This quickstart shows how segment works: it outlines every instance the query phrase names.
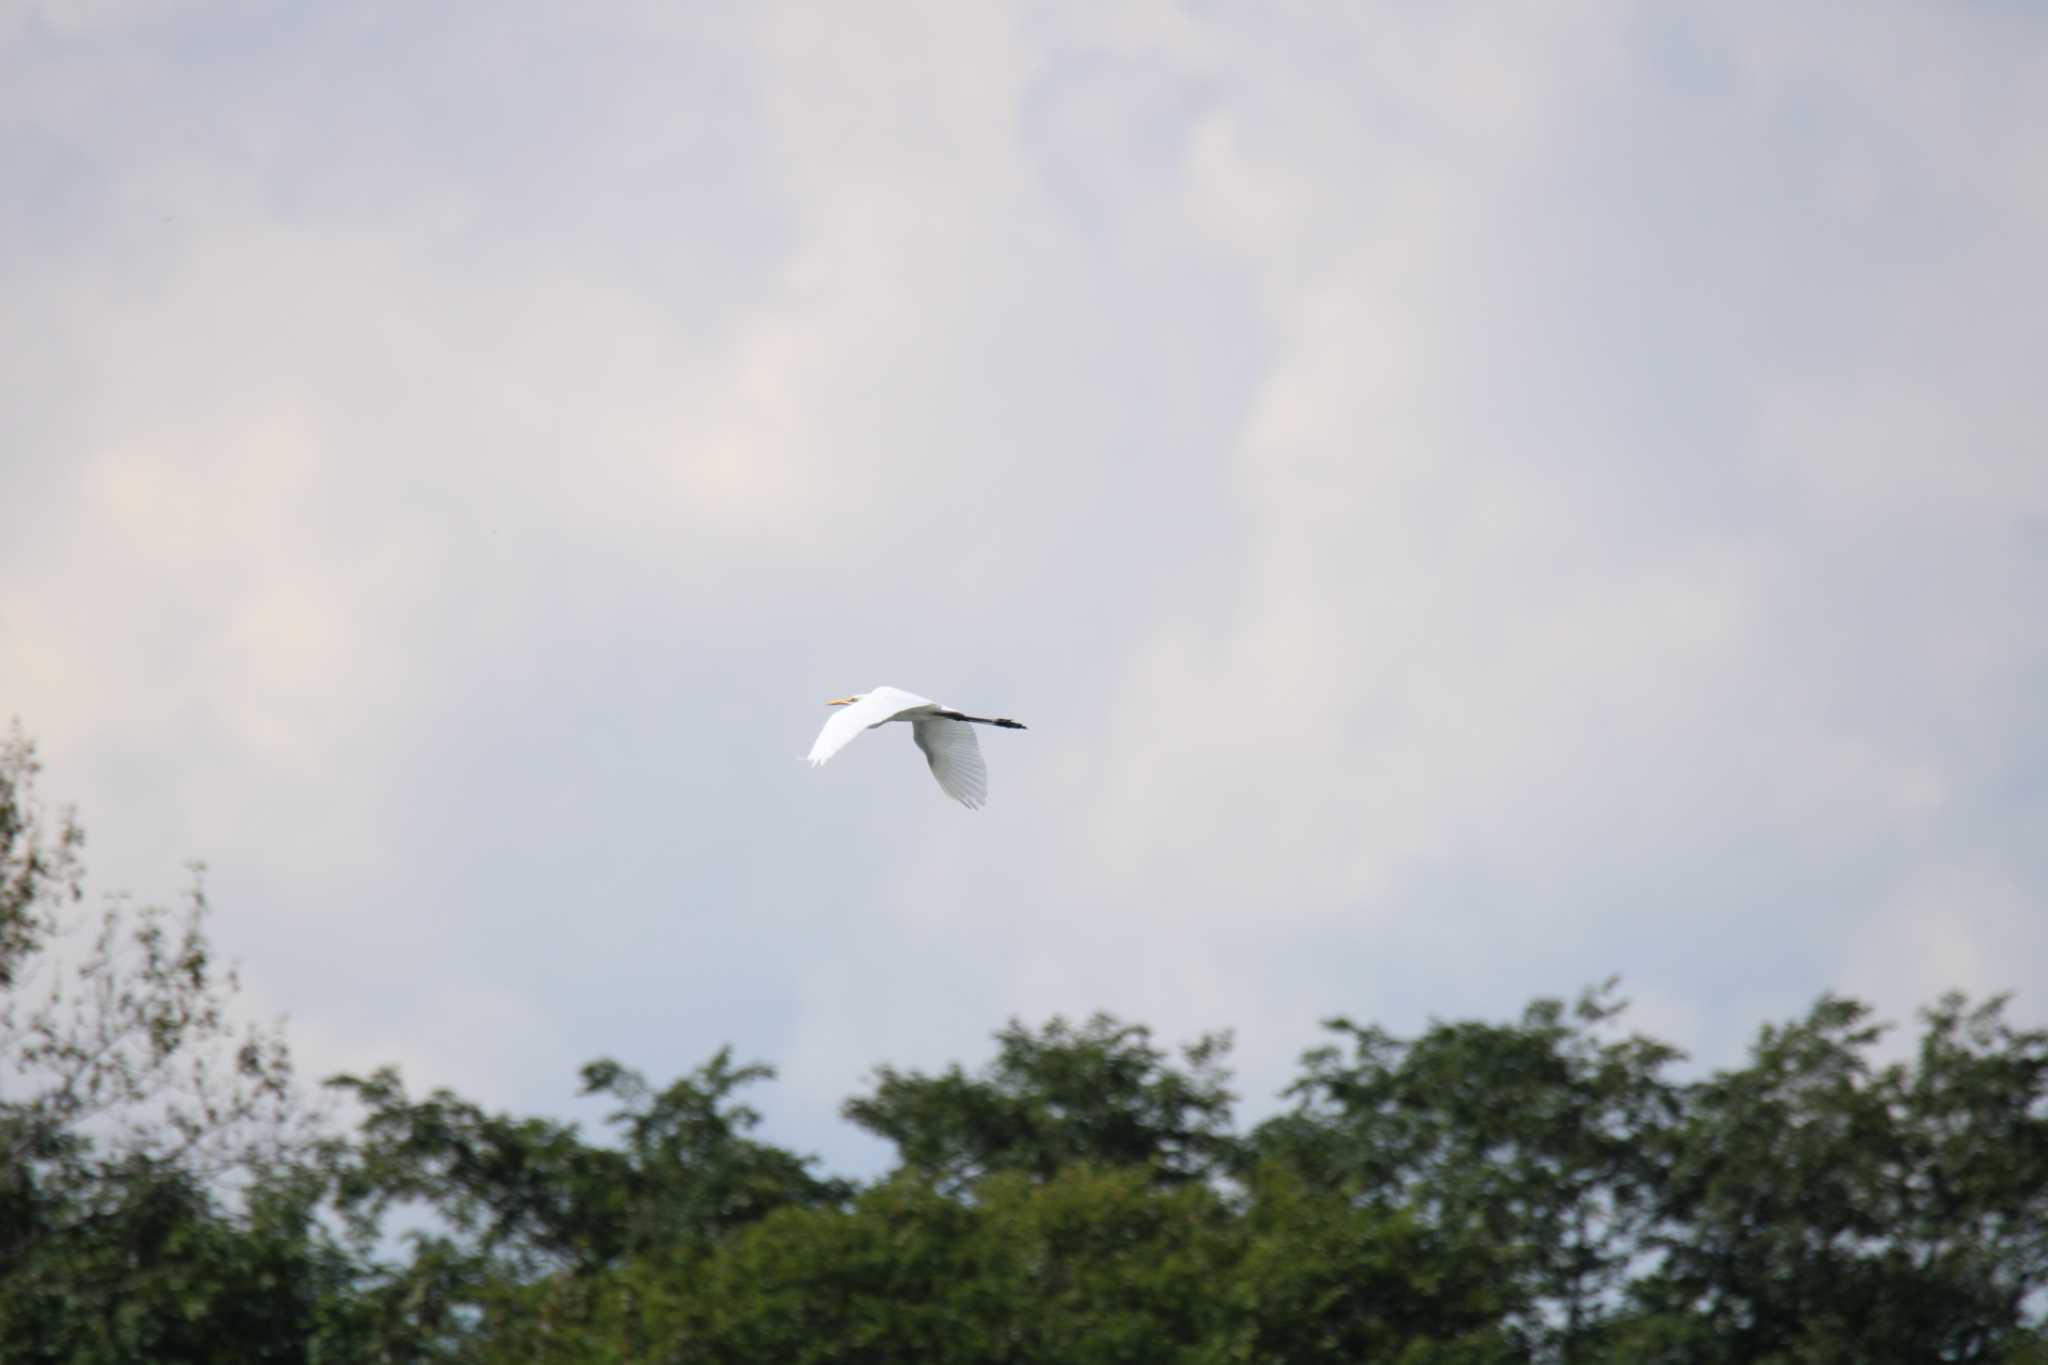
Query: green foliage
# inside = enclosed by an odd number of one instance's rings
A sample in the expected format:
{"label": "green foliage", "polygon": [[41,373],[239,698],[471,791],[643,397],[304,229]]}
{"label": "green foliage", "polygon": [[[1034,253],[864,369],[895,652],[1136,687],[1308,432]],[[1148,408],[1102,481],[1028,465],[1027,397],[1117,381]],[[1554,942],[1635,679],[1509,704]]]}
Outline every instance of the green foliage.
{"label": "green foliage", "polygon": [[[642,1263],[618,1278],[633,1291],[614,1293],[613,1303],[638,1300],[639,1316],[584,1335],[568,1359],[833,1362],[924,1360],[1034,1362],[1196,1361],[1218,1359],[1233,1310],[1215,1291],[1237,1254],[1233,1223],[1219,1196],[1199,1185],[1162,1189],[1142,1170],[1106,1170],[1079,1165],[1042,1182],[1013,1171],[988,1178],[966,1202],[905,1174],[864,1192],[850,1208],[783,1209],[689,1265]],[[535,1343],[510,1340],[494,1359],[516,1360]]]}
{"label": "green foliage", "polygon": [[583,1094],[610,1096],[620,1104],[606,1119],[623,1140],[616,1144],[588,1142],[574,1124],[487,1112],[444,1089],[414,1102],[393,1070],[329,1082],[355,1097],[364,1110],[357,1140],[330,1161],[336,1205],[366,1247],[394,1205],[428,1210],[434,1224],[410,1232],[411,1259],[382,1273],[370,1289],[379,1334],[416,1358],[466,1358],[495,1340],[525,1340],[544,1327],[538,1347],[554,1353],[592,1312],[617,1310],[581,1282],[632,1257],[685,1260],[781,1207],[836,1207],[852,1195],[848,1183],[811,1176],[808,1160],[746,1137],[760,1116],[731,1098],[740,1088],[773,1076],[764,1065],[734,1067],[729,1048],[659,1092],[619,1063],[602,1059],[583,1068]]}
{"label": "green foliage", "polygon": [[336,1362],[364,1359],[353,1296],[356,1265],[316,1218],[322,1190],[300,1170],[265,1174],[244,1191],[240,1213],[230,1214],[192,1172],[133,1159],[123,1169],[98,1171],[91,1191],[0,1282],[0,1358],[84,1365],[220,1360],[227,1342],[234,1360]]}
{"label": "green foliage", "polygon": [[358,1141],[337,1173],[337,1202],[366,1231],[395,1203],[411,1201],[431,1205],[462,1245],[520,1275],[556,1270],[592,1271],[633,1253],[702,1246],[784,1204],[838,1203],[852,1193],[846,1183],[813,1178],[809,1161],[744,1136],[759,1120],[755,1110],[728,1102],[738,1088],[773,1076],[765,1066],[734,1067],[729,1049],[657,1093],[636,1073],[606,1059],[585,1066],[583,1093],[609,1095],[621,1103],[606,1121],[623,1132],[623,1146],[588,1143],[573,1123],[489,1113],[443,1089],[416,1103],[408,1098],[394,1069],[363,1078],[338,1076],[329,1083],[353,1095],[365,1109]]}
{"label": "green foliage", "polygon": [[81,899],[83,832],[67,812],[52,832],[34,796],[34,784],[41,769],[32,746],[15,725],[0,743],[0,992],[10,992],[17,986],[27,964],[43,949],[58,926],[58,909]]}
{"label": "green foliage", "polygon": [[1237,1160],[1238,1146],[1230,1131],[1232,1097],[1222,1061],[1230,1046],[1228,1034],[1207,1035],[1182,1049],[1185,1067],[1173,1066],[1165,1052],[1151,1046],[1149,1030],[1098,1013],[1079,1029],[1056,1017],[1037,1035],[1014,1021],[997,1035],[998,1055],[980,1076],[969,1076],[956,1065],[937,1077],[880,1066],[873,1094],[848,1100],[842,1111],[853,1123],[896,1144],[903,1166],[956,1193],[995,1171],[1022,1171],[1046,1180],[1074,1163],[1147,1168],[1165,1185],[1207,1179],[1228,1170]]}
{"label": "green foliage", "polygon": [[1411,1041],[1339,1018],[1327,1026],[1350,1042],[1349,1053],[1330,1046],[1306,1054],[1296,1110],[1260,1126],[1253,1147],[1325,1193],[1389,1215],[1408,1210],[1439,1235],[1494,1250],[1506,1317],[1535,1355],[1573,1361],[1603,1332],[1619,1286],[1645,1251],[1664,1173],[1660,1137],[1679,1113],[1679,1093],[1661,1074],[1681,1054],[1643,1036],[1603,1037],[1622,1010],[1610,984],[1567,1008],[1557,1000],[1536,1000],[1516,1024],[1437,1023]]}
{"label": "green foliage", "polygon": [[[288,1054],[275,1034],[235,1026],[231,1006],[237,983],[215,965],[204,931],[205,898],[196,886],[182,912],[110,906],[83,950],[62,961],[51,951],[65,936],[82,895],[82,834],[69,815],[51,823],[35,798],[35,752],[16,730],[0,747],[0,1145],[0,1360],[106,1361],[212,1359],[222,1339],[245,1343],[240,1359],[305,1359],[330,1332],[330,1292],[346,1276],[345,1259],[309,1218],[325,1191],[298,1163],[305,1149]],[[225,1208],[220,1191],[239,1182],[240,1208]]]}
{"label": "green foliage", "polygon": [[2003,998],[1974,1007],[1951,995],[1928,1011],[1916,1062],[1877,1066],[1871,1058],[1883,1031],[1858,1002],[1825,996],[1803,1021],[1764,1029],[1745,1068],[1721,1073],[1692,1090],[1685,1120],[1667,1139],[1670,1170],[1662,1265],[1632,1288],[1646,1312],[1627,1339],[1631,1358],[1739,1362],[1998,1361],[2035,1341],[2024,1325],[2030,1299],[2048,1285],[2048,1033],[2015,1031],[2003,1020]]}
{"label": "green foliage", "polygon": [[1229,1281],[1233,1302],[1243,1313],[1241,1359],[1336,1365],[1341,1362],[1385,1360],[1411,1365],[1476,1365],[1513,1358],[1505,1315],[1512,1301],[1505,1289],[1514,1266],[1505,1249],[1428,1227],[1410,1211],[1391,1211],[1315,1188],[1285,1164],[1274,1160],[1255,1174],[1243,1220],[1244,1253]]}

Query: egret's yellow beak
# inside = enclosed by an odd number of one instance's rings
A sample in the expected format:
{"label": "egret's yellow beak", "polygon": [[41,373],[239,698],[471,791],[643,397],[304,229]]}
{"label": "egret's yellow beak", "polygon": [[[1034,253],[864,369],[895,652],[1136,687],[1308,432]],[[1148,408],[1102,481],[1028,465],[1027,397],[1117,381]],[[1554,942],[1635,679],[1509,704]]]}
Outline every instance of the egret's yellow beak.
{"label": "egret's yellow beak", "polygon": [[851,704],[858,699],[854,696],[829,701],[825,704],[829,706],[841,706]]}

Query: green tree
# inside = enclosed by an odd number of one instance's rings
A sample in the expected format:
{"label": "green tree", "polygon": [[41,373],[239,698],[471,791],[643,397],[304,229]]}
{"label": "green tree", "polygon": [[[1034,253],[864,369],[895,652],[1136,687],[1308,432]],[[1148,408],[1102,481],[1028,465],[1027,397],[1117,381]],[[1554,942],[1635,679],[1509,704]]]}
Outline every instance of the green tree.
{"label": "green tree", "polygon": [[322,1182],[305,1166],[282,1167],[248,1176],[230,1208],[213,1185],[187,1168],[130,1157],[125,1169],[99,1172],[99,1179],[40,1237],[34,1256],[0,1280],[0,1357],[12,1362],[63,1362],[70,1365],[236,1361],[323,1362],[330,1365],[374,1359],[359,1291],[361,1264],[321,1223]]}
{"label": "green tree", "polygon": [[557,1269],[592,1270],[635,1252],[703,1245],[786,1204],[834,1204],[850,1197],[850,1186],[810,1174],[811,1161],[746,1136],[759,1122],[758,1112],[731,1099],[740,1088],[774,1075],[766,1065],[733,1066],[729,1047],[658,1092],[637,1073],[607,1059],[583,1067],[583,1095],[608,1095],[620,1104],[605,1120],[622,1134],[622,1145],[586,1142],[575,1123],[490,1113],[442,1088],[419,1102],[409,1099],[395,1070],[386,1068],[367,1078],[339,1076],[329,1084],[354,1096],[366,1109],[355,1145],[339,1181],[339,1204],[345,1211],[374,1223],[396,1202],[423,1201],[463,1240],[485,1255],[503,1258],[516,1276]]}
{"label": "green tree", "polygon": [[1206,1035],[1181,1049],[1182,1066],[1151,1044],[1149,1030],[1099,1013],[1078,1029],[1057,1016],[1037,1034],[1015,1021],[997,1034],[998,1055],[979,1075],[969,1076],[956,1064],[937,1077],[880,1066],[873,1093],[848,1100],[842,1111],[856,1125],[895,1144],[901,1166],[956,1194],[996,1171],[1021,1171],[1047,1180],[1074,1163],[1145,1168],[1164,1185],[1210,1179],[1233,1168],[1240,1151],[1230,1126],[1233,1098],[1222,1061],[1230,1047],[1228,1034]]}
{"label": "green tree", "polygon": [[811,1175],[811,1161],[749,1137],[760,1115],[732,1098],[739,1089],[774,1075],[765,1065],[734,1066],[729,1048],[660,1091],[617,1062],[601,1059],[582,1068],[583,1094],[610,1096],[619,1106],[605,1118],[622,1142],[588,1142],[574,1123],[488,1112],[444,1089],[413,1101],[393,1069],[329,1082],[354,1097],[366,1110],[355,1139],[334,1161],[336,1202],[367,1246],[395,1205],[425,1213],[428,1225],[409,1232],[410,1260],[388,1267],[372,1294],[380,1334],[422,1357],[463,1357],[480,1340],[518,1334],[512,1320],[544,1308],[547,1320],[565,1333],[599,1300],[574,1284],[635,1256],[684,1261],[780,1207],[838,1206],[852,1195],[848,1184]]}
{"label": "green tree", "polygon": [[1319,1190],[1385,1216],[1410,1215],[1452,1243],[1499,1248],[1505,1312],[1530,1355],[1567,1362],[1584,1359],[1603,1334],[1621,1286],[1647,1248],[1663,1174],[1659,1136],[1676,1120],[1680,1094],[1662,1073],[1680,1054],[1641,1035],[1609,1036],[1624,1007],[1609,984],[1567,1007],[1557,1000],[1533,1001],[1517,1024],[1435,1023],[1412,1041],[1340,1018],[1326,1025],[1350,1043],[1307,1053],[1294,1111],[1266,1122],[1254,1135],[1254,1151],[1293,1170]]}
{"label": "green tree", "polygon": [[1239,1318],[1237,1359],[1306,1365],[1344,1365],[1358,1361],[1391,1361],[1409,1365],[1489,1365],[1516,1358],[1505,1318],[1515,1299],[1506,1287],[1515,1267],[1505,1249],[1427,1225],[1407,1211],[1392,1211],[1312,1186],[1284,1164],[1273,1161],[1254,1175],[1243,1220],[1244,1255],[1224,1284]]}
{"label": "green tree", "polygon": [[248,1360],[349,1359],[345,1305],[353,1263],[312,1217],[323,1186],[309,1164],[311,1135],[294,1095],[289,1054],[275,1033],[238,1026],[233,1018],[234,976],[217,969],[204,930],[205,900],[196,885],[182,913],[114,904],[82,943],[76,936],[84,837],[71,815],[51,819],[35,797],[38,761],[17,727],[0,746],[0,1138],[0,1357],[10,1361],[123,1362],[215,1359],[224,1340]]}
{"label": "green tree", "polygon": [[1719,1073],[1691,1091],[1686,1121],[1673,1132],[1662,1264],[1634,1288],[1645,1310],[1614,1358],[1758,1363],[1999,1361],[2039,1345],[2037,1326],[2026,1321],[2030,1300],[2048,1288],[2048,1034],[2015,1030],[2004,1021],[2002,998],[1974,1007],[1951,995],[1923,1014],[1924,1031],[1915,1061],[1878,1066],[1872,1056],[1884,1030],[1858,1001],[1825,996],[1803,1020],[1762,1029],[1747,1066]]}
{"label": "green tree", "polygon": [[1072,1166],[1044,1180],[1014,1170],[991,1176],[965,1202],[913,1175],[901,1175],[865,1192],[849,1210],[784,1210],[747,1230],[691,1269],[655,1337],[670,1358],[712,1362],[894,1362],[912,1360],[1061,1365],[1138,1361],[1222,1361],[1232,1336],[1233,1309],[1222,1292],[1237,1254],[1235,1227],[1219,1195],[1198,1183],[1162,1188],[1147,1169]]}
{"label": "green tree", "polygon": [[988,1176],[964,1199],[906,1171],[866,1191],[848,1208],[785,1208],[696,1257],[642,1257],[581,1285],[560,1278],[534,1287],[526,1311],[495,1320],[475,1359],[493,1361],[879,1362],[941,1360],[967,1365],[1087,1365],[1091,1362],[1342,1362],[1383,1359],[1413,1365],[1486,1365],[1512,1357],[1501,1323],[1500,1258],[1484,1247],[1456,1243],[1400,1215],[1386,1215],[1323,1196],[1284,1170],[1259,1175],[1246,1205],[1199,1181],[1162,1186],[1146,1167],[1107,1169],[1079,1163],[1044,1179],[1016,1170]]}

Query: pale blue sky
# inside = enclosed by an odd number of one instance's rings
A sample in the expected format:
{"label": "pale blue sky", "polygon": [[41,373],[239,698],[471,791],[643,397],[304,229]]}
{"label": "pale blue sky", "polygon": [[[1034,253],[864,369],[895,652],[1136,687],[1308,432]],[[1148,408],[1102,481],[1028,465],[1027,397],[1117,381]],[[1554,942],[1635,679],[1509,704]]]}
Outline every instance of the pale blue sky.
{"label": "pale blue sky", "polygon": [[[1174,1039],[1234,1027],[1247,1114],[1262,1112],[1325,1016],[1503,1015],[1618,972],[1644,1027],[1721,1061],[1756,1027],[1837,988],[1903,1015],[1944,988],[2021,989],[2019,1014],[2042,1019],[2048,850],[2048,412],[2034,358],[2048,352],[2048,21],[2024,7],[1569,4],[1525,6],[957,5],[308,5],[199,0],[0,0],[0,504],[0,706],[42,743],[52,794],[80,805],[98,885],[169,896],[187,858],[210,863],[218,939],[314,1073],[388,1062],[496,1105],[566,1110],[576,1064],[602,1053],[668,1077],[725,1044],[781,1067],[770,1135],[860,1169],[876,1154],[833,1116],[872,1065],[979,1061],[1002,1022],[1107,1008]],[[799,764],[830,698],[884,682],[1031,723],[987,738],[992,804],[971,816],[942,800],[903,734],[870,735],[820,773]]]}

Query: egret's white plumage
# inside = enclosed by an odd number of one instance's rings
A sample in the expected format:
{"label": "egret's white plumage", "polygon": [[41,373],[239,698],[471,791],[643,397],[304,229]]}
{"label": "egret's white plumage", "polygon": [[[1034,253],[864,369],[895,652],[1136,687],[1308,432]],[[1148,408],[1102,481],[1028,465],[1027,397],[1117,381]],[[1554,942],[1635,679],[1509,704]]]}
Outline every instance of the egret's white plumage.
{"label": "egret's white plumage", "polygon": [[920,717],[911,722],[914,742],[925,755],[933,775],[945,794],[970,809],[976,809],[986,802],[987,794],[986,771],[972,724],[941,717]]}
{"label": "egret's white plumage", "polygon": [[924,752],[933,774],[944,793],[972,810],[987,801],[986,771],[972,726],[978,724],[1017,729],[1027,728],[1015,721],[967,716],[923,697],[885,685],[868,693],[827,703],[840,709],[824,724],[807,758],[813,766],[821,766],[862,732],[896,720],[910,723],[916,745]]}

